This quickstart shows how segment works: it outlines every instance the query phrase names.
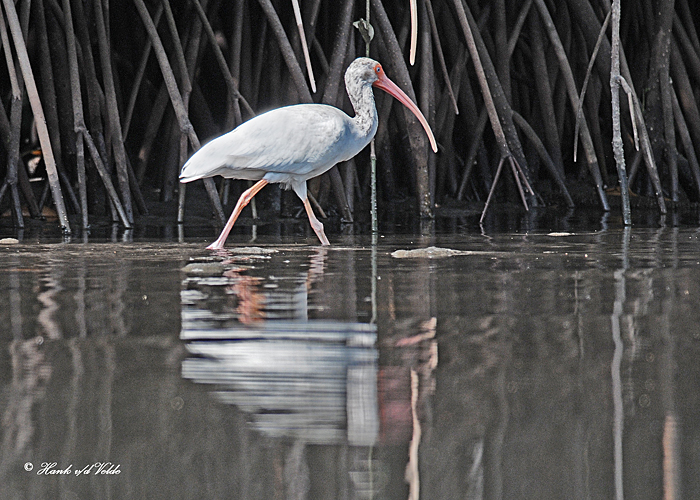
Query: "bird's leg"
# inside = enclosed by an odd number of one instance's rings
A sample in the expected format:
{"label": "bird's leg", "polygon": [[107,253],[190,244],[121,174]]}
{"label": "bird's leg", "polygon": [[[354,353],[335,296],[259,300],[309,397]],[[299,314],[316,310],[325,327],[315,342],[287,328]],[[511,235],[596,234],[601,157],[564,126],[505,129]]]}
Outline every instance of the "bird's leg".
{"label": "bird's leg", "polygon": [[268,184],[268,180],[262,179],[255,184],[250,188],[242,193],[228,221],[216,241],[209,245],[206,249],[215,250],[222,249],[230,231],[242,210],[261,189]]}
{"label": "bird's leg", "polygon": [[310,221],[311,227],[315,232],[322,244],[322,245],[326,246],[330,245],[329,241],[326,236],[324,232],[323,225],[316,217],[313,211],[307,196],[303,201],[303,203]]}

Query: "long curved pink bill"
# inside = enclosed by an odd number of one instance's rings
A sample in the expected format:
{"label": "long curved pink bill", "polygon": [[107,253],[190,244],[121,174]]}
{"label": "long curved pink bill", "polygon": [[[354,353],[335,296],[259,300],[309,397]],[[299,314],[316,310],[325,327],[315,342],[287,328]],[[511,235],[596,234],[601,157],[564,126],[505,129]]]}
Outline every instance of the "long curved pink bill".
{"label": "long curved pink bill", "polygon": [[418,107],[394,82],[384,75],[381,75],[379,79],[374,82],[373,85],[385,91],[397,99],[404,105],[417,117],[427,134],[432,148],[434,152],[438,152],[437,144],[432,131],[427,121]]}

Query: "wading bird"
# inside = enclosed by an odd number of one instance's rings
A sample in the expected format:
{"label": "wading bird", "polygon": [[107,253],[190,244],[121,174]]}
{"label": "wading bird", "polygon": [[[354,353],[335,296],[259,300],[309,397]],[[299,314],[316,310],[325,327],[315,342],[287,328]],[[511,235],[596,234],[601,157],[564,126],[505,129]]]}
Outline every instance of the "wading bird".
{"label": "wading bird", "polygon": [[267,183],[279,183],[287,189],[292,188],[302,201],[313,229],[323,245],[329,245],[322,223],[316,218],[308,199],[306,181],[322,174],[338,163],[352,158],[367,146],[376,133],[378,121],[372,86],[380,88],[393,96],[408,108],[418,119],[428,135],[433,151],[437,152],[437,144],[428,123],[418,108],[403,91],[386,76],[380,63],[365,57],[352,61],[345,74],[346,89],[355,112],[353,119],[338,108],[322,104],[301,104],[278,108],[257,116],[203,146],[184,164],[179,180],[184,183],[217,175],[229,178],[257,181],[254,185],[242,193],[228,221],[217,240],[206,248],[221,249],[240,212]]}

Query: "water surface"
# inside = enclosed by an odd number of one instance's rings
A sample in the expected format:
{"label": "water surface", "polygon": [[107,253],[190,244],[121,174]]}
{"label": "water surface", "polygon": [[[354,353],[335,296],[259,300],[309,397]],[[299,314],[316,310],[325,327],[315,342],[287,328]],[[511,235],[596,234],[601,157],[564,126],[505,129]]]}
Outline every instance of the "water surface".
{"label": "water surface", "polygon": [[[663,227],[585,231],[378,237],[338,236],[329,249],[275,236],[249,243],[235,235],[224,252],[210,253],[197,242],[27,243],[0,245],[0,409],[2,416],[0,472],[1,498],[65,498],[408,499],[551,499],[694,498],[700,494],[697,466],[700,442],[700,230]],[[433,247],[429,253],[395,252]]]}

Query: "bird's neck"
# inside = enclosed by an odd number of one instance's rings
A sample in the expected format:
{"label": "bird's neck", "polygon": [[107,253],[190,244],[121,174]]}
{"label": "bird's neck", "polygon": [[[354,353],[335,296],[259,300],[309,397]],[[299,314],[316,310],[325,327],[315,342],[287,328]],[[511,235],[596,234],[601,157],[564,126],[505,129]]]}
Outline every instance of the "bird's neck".
{"label": "bird's neck", "polygon": [[349,92],[350,99],[355,112],[355,115],[353,119],[358,133],[369,140],[375,135],[378,121],[377,114],[373,92],[371,85],[362,85],[354,92]]}

